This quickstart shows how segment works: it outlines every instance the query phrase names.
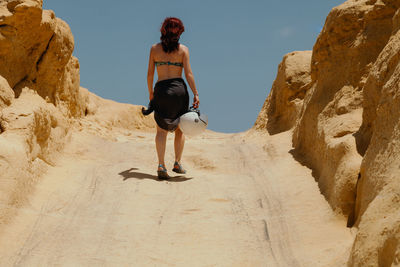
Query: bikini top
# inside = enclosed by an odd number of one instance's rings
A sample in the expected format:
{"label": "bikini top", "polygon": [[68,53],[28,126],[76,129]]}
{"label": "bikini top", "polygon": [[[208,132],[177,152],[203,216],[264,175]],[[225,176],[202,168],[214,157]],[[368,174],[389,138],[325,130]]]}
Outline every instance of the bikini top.
{"label": "bikini top", "polygon": [[157,62],[156,60],[155,64],[156,66],[167,65],[172,65],[176,66],[183,67],[183,63],[176,62],[172,62],[168,61],[167,62],[161,61]]}

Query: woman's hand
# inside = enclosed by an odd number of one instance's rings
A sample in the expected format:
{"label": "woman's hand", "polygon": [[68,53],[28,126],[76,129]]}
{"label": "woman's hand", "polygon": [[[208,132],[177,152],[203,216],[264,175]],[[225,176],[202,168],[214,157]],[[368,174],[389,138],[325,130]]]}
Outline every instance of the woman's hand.
{"label": "woman's hand", "polygon": [[194,108],[198,108],[200,103],[198,94],[195,94],[193,100],[193,106]]}
{"label": "woman's hand", "polygon": [[151,92],[150,91],[149,96],[150,102],[154,97],[154,92]]}

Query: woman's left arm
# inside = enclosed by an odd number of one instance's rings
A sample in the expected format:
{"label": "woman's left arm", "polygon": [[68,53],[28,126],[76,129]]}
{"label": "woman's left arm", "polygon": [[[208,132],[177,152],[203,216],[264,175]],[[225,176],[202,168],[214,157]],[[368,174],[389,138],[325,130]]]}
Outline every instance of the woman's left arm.
{"label": "woman's left arm", "polygon": [[148,65],[147,80],[149,95],[149,99],[152,100],[153,98],[153,84],[155,68],[154,59],[154,45],[153,45],[150,50],[149,61]]}
{"label": "woman's left arm", "polygon": [[196,88],[196,87],[193,74],[191,69],[189,55],[189,51],[187,47],[183,46],[184,48],[183,65],[186,78],[193,93],[194,94],[193,105],[194,108],[198,108],[199,104],[200,104],[198,92]]}

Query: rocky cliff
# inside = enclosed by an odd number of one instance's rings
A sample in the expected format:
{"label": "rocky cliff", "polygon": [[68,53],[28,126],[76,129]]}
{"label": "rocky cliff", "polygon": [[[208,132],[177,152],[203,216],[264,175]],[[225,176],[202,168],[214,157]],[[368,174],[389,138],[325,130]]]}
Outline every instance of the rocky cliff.
{"label": "rocky cliff", "polygon": [[255,123],[255,128],[259,130],[266,128],[270,134],[274,134],[291,129],[295,124],[302,107],[305,94],[309,88],[311,83],[310,73],[311,51],[296,51],[285,55],[278,68],[277,76],[272,86],[271,91],[261,110],[261,111]]}
{"label": "rocky cliff", "polygon": [[[287,67],[286,63],[291,54],[285,56],[279,68],[275,82],[254,127],[260,130],[266,128],[271,135],[289,129],[293,129],[293,154],[297,159],[311,168],[322,193],[335,211],[348,217],[348,226],[358,229],[349,261],[349,266],[389,266],[400,261],[400,182],[399,178],[400,170],[400,91],[399,87],[400,75],[400,36],[398,32],[400,25],[400,0],[349,0],[334,9],[330,12],[313,48],[309,62],[311,69],[307,77],[305,69],[306,64],[300,61],[294,66]],[[304,73],[301,84],[310,84],[303,87],[306,92],[303,100],[295,113],[288,103],[293,92],[298,90],[298,85],[289,83],[291,77],[298,77],[297,73]],[[292,73],[285,77],[284,72]]]}
{"label": "rocky cliff", "polygon": [[0,0],[0,185],[0,224],[9,221],[16,209],[24,202],[36,181],[45,170],[48,165],[52,165],[68,140],[70,129],[82,127],[105,134],[107,130],[116,127],[127,131],[153,127],[153,119],[142,117],[139,107],[103,99],[80,87],[79,60],[72,55],[74,47],[74,39],[68,24],[56,17],[53,11],[42,9],[42,0]]}

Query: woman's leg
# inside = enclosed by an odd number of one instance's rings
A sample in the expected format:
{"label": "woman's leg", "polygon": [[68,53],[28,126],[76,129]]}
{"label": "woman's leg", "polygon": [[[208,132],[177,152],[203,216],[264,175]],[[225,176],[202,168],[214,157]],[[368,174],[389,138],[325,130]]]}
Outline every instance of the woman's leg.
{"label": "woman's leg", "polygon": [[[164,161],[166,146],[166,141],[168,132],[157,125],[157,131],[155,139],[157,153],[159,164],[162,164],[165,168],[165,161]],[[159,167],[159,171],[161,169],[163,169]]]}
{"label": "woman's leg", "polygon": [[175,162],[181,163],[180,162],[182,155],[185,141],[185,137],[179,126],[178,127],[175,131],[174,147],[175,153]]}

